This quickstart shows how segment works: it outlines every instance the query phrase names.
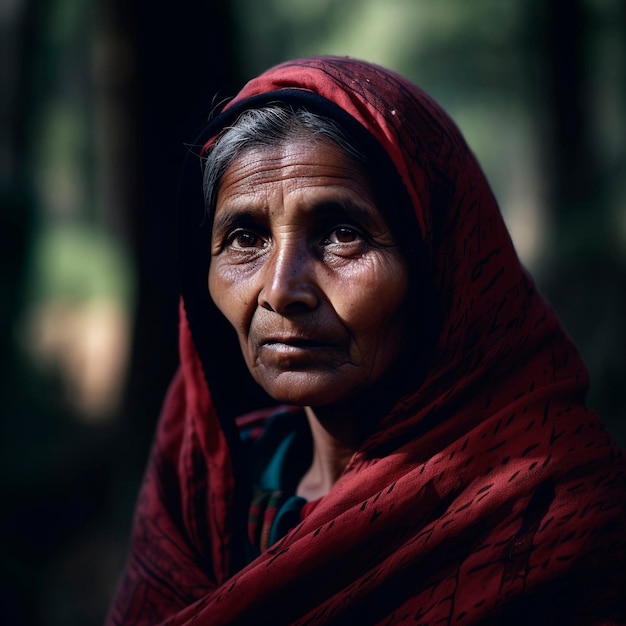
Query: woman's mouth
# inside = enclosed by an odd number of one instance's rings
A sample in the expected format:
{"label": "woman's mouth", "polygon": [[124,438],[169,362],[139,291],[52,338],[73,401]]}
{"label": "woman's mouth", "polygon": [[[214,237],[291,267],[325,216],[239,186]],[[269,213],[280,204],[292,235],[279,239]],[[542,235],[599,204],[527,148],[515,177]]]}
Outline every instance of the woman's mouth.
{"label": "woman's mouth", "polygon": [[259,348],[257,354],[258,359],[264,364],[285,369],[297,369],[319,365],[323,365],[327,362],[334,362],[339,354],[344,352],[339,344],[326,338],[291,336],[279,336],[264,339],[258,344]]}
{"label": "woman's mouth", "polygon": [[332,346],[328,342],[314,339],[302,338],[287,337],[285,338],[273,338],[265,340],[261,343],[262,346],[272,349],[281,349],[286,348],[303,349],[329,348]]}

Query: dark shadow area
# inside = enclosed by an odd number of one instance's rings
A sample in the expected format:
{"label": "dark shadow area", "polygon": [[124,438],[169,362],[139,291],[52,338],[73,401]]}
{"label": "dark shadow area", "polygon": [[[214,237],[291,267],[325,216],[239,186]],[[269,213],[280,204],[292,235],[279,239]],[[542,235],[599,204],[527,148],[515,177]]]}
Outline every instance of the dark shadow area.
{"label": "dark shadow area", "polygon": [[[227,4],[184,1],[173,7],[145,2],[102,1],[82,10],[79,3],[43,1],[16,3],[15,14],[4,16],[3,30],[12,37],[4,43],[14,65],[10,79],[11,97],[3,101],[3,149],[11,159],[2,177],[0,347],[2,351],[0,395],[3,407],[1,440],[2,488],[0,592],[1,622],[16,625],[102,623],[124,561],[132,510],[163,396],[177,364],[177,292],[175,228],[179,177],[188,142],[211,110],[215,94],[233,92],[232,27]],[[65,226],[71,218],[106,232],[130,249],[136,287],[131,308],[132,347],[121,402],[106,414],[87,421],[67,394],[60,366],[52,364],[44,373],[36,369],[21,343],[19,324],[32,300],[26,284],[36,238],[43,224],[56,220]],[[105,163],[99,185],[105,196],[115,199],[98,212],[100,200],[72,215],[48,215],[41,206],[36,132],[41,132],[42,106],[55,106],[53,95],[60,89],[70,89],[72,102],[89,123],[87,145],[95,141]],[[82,171],[88,178],[98,164],[81,162]],[[87,198],[98,194],[98,184],[94,185]],[[78,265],[88,260],[77,258],[71,262]]]}

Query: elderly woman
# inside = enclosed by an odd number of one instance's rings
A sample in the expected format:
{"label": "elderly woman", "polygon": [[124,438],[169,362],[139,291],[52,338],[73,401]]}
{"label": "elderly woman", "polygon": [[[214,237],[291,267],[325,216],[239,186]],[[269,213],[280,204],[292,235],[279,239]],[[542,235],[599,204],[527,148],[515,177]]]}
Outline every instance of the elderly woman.
{"label": "elderly woman", "polygon": [[109,619],[111,624],[187,624],[378,624],[610,624],[623,620],[625,461],[594,413],[585,406],[588,376],[576,350],[519,262],[487,182],[459,132],[440,107],[407,80],[379,67],[345,58],[314,58],[283,63],[251,81],[207,126],[202,153],[206,218],[190,200],[181,215],[180,367],[167,396],[136,513],[130,555]]}

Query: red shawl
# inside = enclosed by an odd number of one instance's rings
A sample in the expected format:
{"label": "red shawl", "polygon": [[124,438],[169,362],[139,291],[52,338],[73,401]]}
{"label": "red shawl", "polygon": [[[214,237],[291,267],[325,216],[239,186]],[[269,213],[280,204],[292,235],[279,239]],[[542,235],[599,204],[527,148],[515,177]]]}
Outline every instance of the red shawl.
{"label": "red shawl", "polygon": [[[109,624],[287,624],[367,623],[454,624],[618,623],[624,591],[625,460],[594,413],[584,405],[589,378],[576,350],[518,260],[488,183],[455,125],[435,102],[404,78],[379,67],[345,58],[312,58],[284,63],[251,81],[225,109],[218,126],[227,124],[227,113],[281,97],[276,91],[320,103],[333,103],[367,129],[391,159],[408,192],[420,230],[440,312],[440,328],[427,371],[385,417],[353,457],[336,485],[293,530],[248,565],[241,558],[250,492],[237,455],[241,454],[233,419],[257,393],[241,369],[236,341],[228,340],[206,292],[206,233],[182,248],[183,278],[180,332],[180,370],[169,389],[136,512],[129,560],[109,617]],[[183,239],[203,221],[189,209],[193,217],[183,219]]]}

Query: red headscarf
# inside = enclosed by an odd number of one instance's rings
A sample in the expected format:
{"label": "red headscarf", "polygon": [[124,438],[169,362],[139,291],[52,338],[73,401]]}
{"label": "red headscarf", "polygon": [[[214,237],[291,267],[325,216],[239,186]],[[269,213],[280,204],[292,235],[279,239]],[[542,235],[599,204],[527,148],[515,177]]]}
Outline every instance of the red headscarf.
{"label": "red headscarf", "polygon": [[487,181],[455,125],[435,102],[403,77],[374,65],[345,58],[324,57],[292,61],[277,66],[248,83],[210,127],[208,142],[241,110],[283,98],[349,116],[367,130],[391,160],[411,199],[434,289],[440,324],[426,371],[388,413],[349,462],[340,479],[295,528],[251,563],[242,560],[249,493],[233,418],[253,401],[263,403],[243,370],[235,340],[228,339],[206,291],[208,240],[194,207],[182,221],[182,239],[197,239],[182,248],[183,277],[180,334],[181,366],[167,396],[136,513],[129,560],[110,615],[110,624],[385,623],[438,624],[617,623],[624,588],[625,460],[593,412],[584,405],[589,378],[576,350],[519,262]]}

